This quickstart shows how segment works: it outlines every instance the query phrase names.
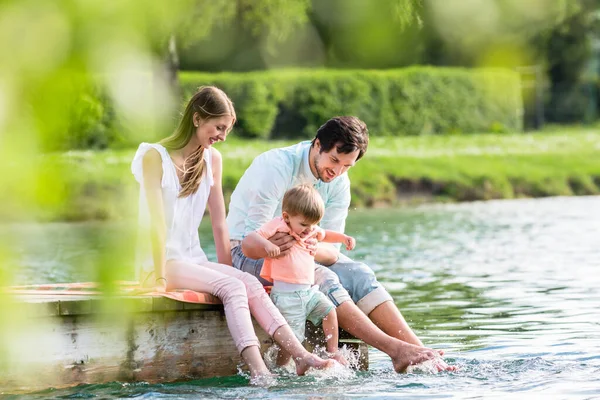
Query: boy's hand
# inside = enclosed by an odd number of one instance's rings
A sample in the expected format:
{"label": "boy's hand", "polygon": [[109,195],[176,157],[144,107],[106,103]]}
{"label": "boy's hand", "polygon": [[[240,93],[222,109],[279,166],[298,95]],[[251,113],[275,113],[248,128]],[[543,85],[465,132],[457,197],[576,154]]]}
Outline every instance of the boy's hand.
{"label": "boy's hand", "polygon": [[347,250],[353,250],[355,246],[356,242],[354,238],[346,235],[344,242],[345,245]]}
{"label": "boy's hand", "polygon": [[349,364],[345,357],[343,356],[339,350],[334,353],[330,354],[329,353],[330,358],[337,361],[338,362],[342,365],[344,366],[348,366]]}
{"label": "boy's hand", "polygon": [[267,242],[269,243],[265,245],[264,251],[265,250],[267,254],[267,257],[272,258],[279,256],[281,252],[279,246],[276,245],[270,242]]}
{"label": "boy's hand", "polygon": [[309,251],[312,256],[313,256],[316,254],[317,250],[318,246],[317,248],[318,240],[315,238],[311,238],[304,241],[306,247]]}

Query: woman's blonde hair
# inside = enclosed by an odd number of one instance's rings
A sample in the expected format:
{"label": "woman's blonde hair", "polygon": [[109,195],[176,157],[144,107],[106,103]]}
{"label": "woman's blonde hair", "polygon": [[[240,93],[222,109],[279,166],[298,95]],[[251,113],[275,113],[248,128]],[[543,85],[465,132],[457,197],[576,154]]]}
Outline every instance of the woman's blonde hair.
{"label": "woman's blonde hair", "polygon": [[[202,86],[198,90],[192,97],[188,103],[184,111],[181,119],[175,131],[168,137],[159,142],[168,150],[178,150],[184,148],[189,142],[195,133],[196,129],[194,122],[194,117],[197,112],[202,122],[228,115],[233,117],[235,122],[236,116],[232,101],[229,98],[221,89],[213,86]],[[184,160],[184,173],[182,185],[179,197],[186,197],[195,193],[198,189],[205,169],[204,152],[204,147],[200,146]],[[188,169],[185,168],[186,165],[191,165]]]}
{"label": "woman's blonde hair", "polygon": [[281,210],[286,212],[291,216],[296,216],[300,215],[304,217],[306,222],[312,224],[317,224],[323,217],[325,210],[324,203],[318,191],[311,185],[306,184],[302,184],[289,189],[284,196]]}

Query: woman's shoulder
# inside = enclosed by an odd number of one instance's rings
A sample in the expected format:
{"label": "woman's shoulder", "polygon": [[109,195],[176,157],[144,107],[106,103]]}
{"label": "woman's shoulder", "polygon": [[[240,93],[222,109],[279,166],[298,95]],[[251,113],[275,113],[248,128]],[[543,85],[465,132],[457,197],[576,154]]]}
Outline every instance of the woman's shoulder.
{"label": "woman's shoulder", "polygon": [[138,148],[132,162],[131,169],[134,176],[140,183],[143,182],[143,171],[154,171],[162,173],[163,167],[168,161],[169,157],[167,150],[162,145],[155,143],[141,143]]}
{"label": "woman's shoulder", "polygon": [[168,155],[168,151],[165,147],[158,143],[148,143],[144,142],[139,145],[134,158],[142,158],[151,157],[153,158],[158,157],[163,158]]}
{"label": "woman's shoulder", "polygon": [[207,150],[209,150],[208,155],[213,165],[218,164],[222,162],[222,156],[220,152],[215,148],[213,147],[211,147]]}

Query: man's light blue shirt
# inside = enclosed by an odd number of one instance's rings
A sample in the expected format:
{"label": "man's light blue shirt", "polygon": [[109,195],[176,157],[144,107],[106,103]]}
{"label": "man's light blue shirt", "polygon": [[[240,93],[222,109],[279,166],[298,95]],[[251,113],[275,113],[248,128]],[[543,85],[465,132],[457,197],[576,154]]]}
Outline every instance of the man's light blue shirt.
{"label": "man's light blue shirt", "polygon": [[227,222],[229,229],[230,239],[241,240],[249,233],[257,229],[265,223],[280,215],[283,197],[287,190],[299,184],[313,184],[322,197],[325,205],[325,213],[320,225],[323,229],[344,232],[345,224],[351,197],[350,192],[350,182],[346,172],[329,183],[325,183],[315,178],[310,169],[309,161],[310,141],[306,141],[292,146],[270,150],[256,157],[238,183],[231,197]]}

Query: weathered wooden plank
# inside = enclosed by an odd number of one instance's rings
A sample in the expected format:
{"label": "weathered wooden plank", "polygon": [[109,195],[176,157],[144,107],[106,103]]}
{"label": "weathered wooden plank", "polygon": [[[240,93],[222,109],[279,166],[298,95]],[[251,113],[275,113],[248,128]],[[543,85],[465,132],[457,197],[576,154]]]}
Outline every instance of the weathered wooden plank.
{"label": "weathered wooden plank", "polygon": [[[28,391],[88,383],[123,381],[165,382],[236,374],[242,362],[228,330],[222,306],[178,302],[170,299],[147,296],[117,297],[106,300],[85,296],[78,299],[49,296],[47,303],[33,297],[30,302],[15,304],[12,320],[3,318],[0,350],[4,363],[0,363],[0,392]],[[368,367],[368,350],[364,343],[342,337],[340,342],[359,351],[362,368]],[[272,339],[255,323],[255,329],[264,353],[272,343]],[[307,333],[312,343],[324,343],[323,330],[312,327]]]}

